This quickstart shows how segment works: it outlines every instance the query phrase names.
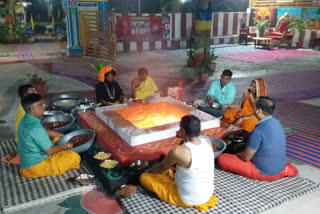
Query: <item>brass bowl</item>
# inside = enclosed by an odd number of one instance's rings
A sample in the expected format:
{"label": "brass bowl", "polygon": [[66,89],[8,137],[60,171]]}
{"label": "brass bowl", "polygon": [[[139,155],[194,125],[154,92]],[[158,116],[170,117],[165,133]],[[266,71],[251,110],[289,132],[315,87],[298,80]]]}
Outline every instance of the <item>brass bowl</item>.
{"label": "brass bowl", "polygon": [[148,161],[142,160],[137,160],[135,161],[130,164],[130,168],[136,169],[137,170],[141,170],[146,169],[149,165]]}
{"label": "brass bowl", "polygon": [[121,197],[125,198],[129,197],[134,194],[136,193],[137,189],[137,187],[133,185],[125,184],[126,185],[122,185],[118,190],[116,194]]}
{"label": "brass bowl", "polygon": [[[118,165],[118,161],[114,160],[108,160],[110,159],[106,160],[105,160],[101,162],[100,167],[107,169],[111,169],[116,167]],[[110,164],[110,166],[103,166],[103,164]]]}
{"label": "brass bowl", "polygon": [[57,109],[64,111],[70,111],[80,104],[80,101],[75,99],[66,99],[62,100],[58,100],[53,102],[53,106]]}
{"label": "brass bowl", "polygon": [[[92,157],[98,160],[106,160],[110,158],[111,157],[111,153],[101,152],[99,152]],[[103,155],[107,157],[99,158],[98,158],[100,154],[102,157]]]}

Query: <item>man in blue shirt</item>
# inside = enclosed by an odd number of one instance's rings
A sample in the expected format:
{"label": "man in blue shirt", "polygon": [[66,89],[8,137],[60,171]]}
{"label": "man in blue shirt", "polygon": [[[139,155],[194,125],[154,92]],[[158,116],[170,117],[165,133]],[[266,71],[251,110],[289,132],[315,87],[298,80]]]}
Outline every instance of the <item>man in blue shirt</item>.
{"label": "man in blue shirt", "polygon": [[208,107],[202,106],[198,106],[198,109],[216,117],[224,116],[225,110],[222,110],[222,105],[229,104],[233,104],[236,93],[236,89],[232,82],[231,83],[232,72],[229,70],[224,70],[219,81],[218,80],[212,83],[207,94],[207,99]]}
{"label": "man in blue shirt", "polygon": [[41,177],[61,174],[70,169],[79,168],[81,158],[75,151],[70,150],[73,146],[70,142],[62,145],[54,145],[45,129],[41,123],[42,116],[45,109],[45,105],[40,95],[32,93],[23,97],[21,101],[22,106],[26,113],[21,120],[18,130],[18,152],[20,156],[20,172],[23,177]]}
{"label": "man in blue shirt", "polygon": [[288,162],[286,162],[286,137],[282,126],[278,120],[272,117],[275,106],[273,100],[268,97],[262,96],[257,98],[254,114],[259,120],[254,129],[250,135],[248,144],[244,152],[237,155],[225,154],[221,155],[218,159],[219,164],[223,170],[234,172],[253,179],[270,181],[278,179],[285,176],[295,176],[299,173],[295,166]]}

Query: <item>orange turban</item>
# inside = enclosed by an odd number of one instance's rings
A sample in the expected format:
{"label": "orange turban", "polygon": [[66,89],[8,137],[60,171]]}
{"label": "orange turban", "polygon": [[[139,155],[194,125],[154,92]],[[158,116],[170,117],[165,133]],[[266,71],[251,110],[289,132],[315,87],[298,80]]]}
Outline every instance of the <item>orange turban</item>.
{"label": "orange turban", "polygon": [[111,70],[115,70],[116,71],[115,69],[110,66],[106,66],[102,69],[101,69],[98,75],[98,79],[100,82],[104,82],[105,78],[105,74],[111,71]]}

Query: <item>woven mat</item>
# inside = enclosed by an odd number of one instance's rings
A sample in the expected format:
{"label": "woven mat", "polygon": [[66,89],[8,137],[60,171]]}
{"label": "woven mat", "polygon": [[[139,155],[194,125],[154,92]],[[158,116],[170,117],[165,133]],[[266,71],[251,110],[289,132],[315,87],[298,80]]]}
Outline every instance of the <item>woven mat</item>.
{"label": "woven mat", "polygon": [[205,212],[201,212],[194,208],[183,208],[166,203],[146,191],[143,187],[139,186],[137,193],[128,198],[121,198],[120,200],[126,211],[131,214],[152,213],[166,214],[167,213],[180,213],[191,214],[198,213],[225,214],[230,213],[234,214],[239,213],[244,214],[252,214],[259,213],[279,205],[289,200],[291,200],[316,190],[319,190],[320,184],[317,184],[307,179],[299,177],[288,177],[272,182],[258,181],[246,178],[242,176],[215,169],[215,194],[218,199],[218,203],[215,208],[210,209]]}
{"label": "woven mat", "polygon": [[280,120],[283,125],[294,128],[299,135],[314,139],[320,141],[320,108],[303,103],[295,102],[277,102],[276,105],[275,116]]}
{"label": "woven mat", "polygon": [[[93,189],[97,186],[94,184],[83,186],[77,183],[71,182],[66,182],[66,179],[77,176],[82,173],[92,173],[83,162],[79,170],[70,170],[64,174],[59,176],[53,176],[42,178],[25,178],[20,175],[19,166],[1,162],[0,165],[0,202],[1,210],[5,213],[12,212],[37,205],[47,203],[51,201],[65,198],[75,194],[76,194]],[[17,150],[15,140],[0,140],[0,158]]]}
{"label": "woven mat", "polygon": [[287,156],[291,157],[304,162],[313,166],[320,168],[320,141],[300,135],[295,135],[287,138],[287,144],[286,146]]}

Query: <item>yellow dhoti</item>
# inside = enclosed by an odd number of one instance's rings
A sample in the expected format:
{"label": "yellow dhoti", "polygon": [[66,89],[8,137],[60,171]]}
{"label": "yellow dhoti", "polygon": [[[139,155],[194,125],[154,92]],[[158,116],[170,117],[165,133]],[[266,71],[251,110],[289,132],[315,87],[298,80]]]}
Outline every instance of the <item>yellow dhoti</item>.
{"label": "yellow dhoti", "polygon": [[67,151],[62,151],[55,154],[54,154],[43,161],[33,166],[26,169],[21,169],[20,172],[22,176],[27,177],[42,177],[62,174],[68,170],[71,169],[77,169],[80,167],[80,163],[81,159],[78,153],[75,152],[71,150],[65,150]]}
{"label": "yellow dhoti", "polygon": [[155,93],[158,89],[158,88],[150,76],[147,76],[147,79],[140,84],[135,90],[135,92],[134,96],[137,98],[145,100],[148,97]]}
{"label": "yellow dhoti", "polygon": [[[140,183],[147,189],[157,194],[160,199],[168,203],[179,206],[184,207],[192,207],[192,205],[189,205],[184,202],[181,198],[179,194],[178,189],[174,181],[175,175],[175,168],[171,168],[160,174],[144,173],[140,176]],[[194,207],[201,211],[204,211],[215,206],[217,202],[217,198],[213,195],[205,204],[199,205],[195,205]]]}

